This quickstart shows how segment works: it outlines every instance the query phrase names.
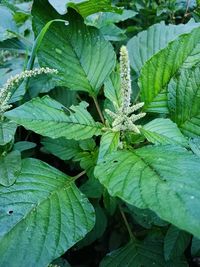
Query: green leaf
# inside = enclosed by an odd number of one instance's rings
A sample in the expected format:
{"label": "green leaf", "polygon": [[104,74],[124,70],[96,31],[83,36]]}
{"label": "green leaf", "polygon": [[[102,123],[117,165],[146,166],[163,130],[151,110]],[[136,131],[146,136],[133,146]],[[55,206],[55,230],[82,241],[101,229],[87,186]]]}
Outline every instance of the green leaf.
{"label": "green leaf", "polygon": [[8,121],[3,121],[5,122],[0,122],[0,146],[2,146],[12,141],[14,137],[17,126],[15,123]]}
{"label": "green leaf", "polygon": [[121,151],[115,152],[105,158],[103,162],[99,163],[95,169],[95,175],[99,180],[108,190],[111,195],[122,198],[126,202],[139,208],[148,208],[157,213],[160,218],[173,224],[179,228],[187,231],[200,238],[200,227],[199,223],[200,217],[199,209],[200,193],[200,187],[199,183],[200,175],[200,161],[198,157],[189,152],[185,149],[180,147],[175,147],[171,146],[150,146],[132,151]]}
{"label": "green leaf", "polygon": [[141,128],[141,132],[142,132],[149,142],[156,144],[165,144],[163,145],[170,144],[188,146],[188,142],[187,141],[184,137],[175,123],[174,123],[169,119],[157,118],[148,123]]}
{"label": "green leaf", "polygon": [[108,154],[109,154],[114,151],[116,151],[119,145],[120,139],[120,132],[107,132],[102,135],[100,145],[98,158],[98,162],[99,162],[103,161],[104,157]]}
{"label": "green leaf", "polygon": [[21,173],[15,184],[8,188],[0,187],[0,193],[1,197],[0,206],[1,215],[0,222],[1,227],[0,234],[0,266],[3,267],[7,266],[12,267],[20,266],[21,267],[36,267],[45,267],[51,262],[62,254],[85,236],[92,228],[94,224],[94,212],[86,197],[82,195],[75,185],[71,177],[67,176],[61,172],[52,167],[47,164],[35,159],[27,159],[22,161],[22,168]]}
{"label": "green leaf", "polygon": [[53,138],[64,137],[68,139],[75,139],[75,140],[91,138],[93,135],[97,135],[101,134],[101,124],[94,121],[90,114],[86,108],[89,105],[85,102],[81,102],[78,106],[70,106],[70,114],[68,117],[65,113],[61,108],[64,106],[52,99],[48,96],[44,96],[43,98],[36,98],[12,110],[5,113],[5,116],[19,124],[39,134]]}
{"label": "green leaf", "polygon": [[192,238],[191,253],[193,257],[196,256],[200,256],[200,239],[199,239],[195,237]]}
{"label": "green leaf", "polygon": [[73,8],[84,17],[88,17],[87,16],[100,11],[108,12],[109,11],[113,11],[113,12],[117,11],[119,12],[117,8],[111,5],[111,1],[109,0],[97,0],[99,1],[93,0],[72,0],[74,1],[69,0],[65,0],[61,2],[58,0],[48,0],[50,4],[54,7],[57,12],[62,15],[66,14],[68,6]]}
{"label": "green leaf", "polygon": [[200,68],[196,67],[195,69],[185,69],[181,70],[180,75],[176,78],[172,79],[169,84],[168,89],[169,109],[171,118],[176,122],[178,126],[185,135],[192,137],[196,137],[200,135]]}
{"label": "green leaf", "polygon": [[143,266],[147,267],[151,266],[160,267],[166,267],[166,264],[163,257],[162,244],[163,243],[157,242],[137,242],[131,241],[133,242],[130,242],[125,246],[117,250],[112,252],[106,256],[100,264],[100,267],[125,267],[123,266],[130,267],[139,267]]}
{"label": "green leaf", "polygon": [[17,31],[17,26],[14,20],[13,15],[10,9],[2,5],[0,5],[0,15],[1,13],[0,20],[0,41],[3,41],[10,38],[11,36],[9,32],[8,31],[18,32]]}
{"label": "green leaf", "polygon": [[83,247],[87,246],[93,243],[93,242],[101,237],[106,229],[107,225],[107,218],[103,210],[98,203],[94,205],[95,210],[96,220],[94,228],[85,236],[85,238],[80,241],[76,246],[79,249]]}
{"label": "green leaf", "polygon": [[64,138],[53,139],[49,138],[43,138],[41,142],[45,149],[45,151],[47,151],[59,158],[63,160],[69,160],[78,154],[81,150],[77,142],[73,140],[68,140]]}
{"label": "green leaf", "polygon": [[[63,18],[69,21],[69,25],[67,26],[62,23],[57,23],[52,26],[45,36],[39,50],[38,57],[41,66],[52,66],[60,72],[54,79],[58,85],[65,86],[73,90],[78,90],[87,92],[93,96],[97,95],[100,88],[115,66],[115,54],[113,48],[110,43],[105,40],[100,34],[98,30],[91,27],[86,26],[80,16],[74,12],[71,11],[68,15]],[[32,11],[34,18],[35,32],[37,32],[47,21],[58,17],[56,13],[48,4],[47,1],[41,0],[43,1],[38,0],[34,2]]]}
{"label": "green leaf", "polygon": [[104,86],[104,93],[106,98],[110,100],[114,107],[117,109],[121,106],[122,101],[122,97],[120,87],[120,76],[118,71],[114,72],[112,72],[109,78],[105,81]]}
{"label": "green leaf", "polygon": [[140,77],[139,81],[139,85],[141,90],[141,98],[145,103],[144,109],[150,112],[168,113],[167,104],[167,98],[166,87],[170,80],[176,73],[181,67],[189,68],[193,66],[199,62],[200,46],[200,26],[190,33],[182,35],[174,41],[170,43],[167,47],[159,52],[147,61],[142,68]]}
{"label": "green leaf", "polygon": [[191,236],[187,233],[171,225],[168,230],[164,240],[164,255],[166,260],[169,260],[174,258],[178,258],[182,255],[189,244],[190,242]]}
{"label": "green leaf", "polygon": [[197,138],[193,138],[189,140],[189,145],[194,154],[196,154],[199,158],[200,156],[200,139],[198,136]]}
{"label": "green leaf", "polygon": [[168,44],[182,34],[189,32],[194,28],[199,27],[199,23],[191,22],[184,24],[174,25],[170,24],[165,26],[165,22],[161,22],[157,24],[155,24],[146,30],[141,32],[129,40],[127,46],[129,54],[130,62],[131,67],[139,74],[143,66],[150,58],[161,50],[167,47]]}
{"label": "green leaf", "polygon": [[21,166],[21,156],[19,151],[14,151],[7,154],[2,154],[0,157],[0,185],[7,186],[9,186],[13,184],[16,180],[20,174]]}
{"label": "green leaf", "polygon": [[128,205],[128,213],[133,217],[134,221],[135,221],[143,227],[147,229],[151,229],[154,225],[162,227],[167,225],[168,223],[159,218],[154,212],[148,209],[140,209],[132,205]]}
{"label": "green leaf", "polygon": [[24,151],[32,149],[36,147],[36,144],[32,142],[26,141],[18,141],[20,142],[16,142],[13,147],[14,150],[17,150],[21,152],[25,152]]}

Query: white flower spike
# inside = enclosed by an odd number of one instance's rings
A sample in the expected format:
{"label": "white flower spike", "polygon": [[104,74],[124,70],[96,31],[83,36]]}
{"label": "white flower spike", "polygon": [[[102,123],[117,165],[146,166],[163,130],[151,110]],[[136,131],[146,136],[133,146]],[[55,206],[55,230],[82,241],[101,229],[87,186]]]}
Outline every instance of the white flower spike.
{"label": "white flower spike", "polygon": [[112,126],[113,131],[135,131],[133,132],[140,134],[140,129],[139,131],[140,126],[139,125],[135,125],[134,122],[140,119],[146,115],[146,113],[132,114],[136,111],[142,107],[143,107],[144,103],[142,102],[131,106],[131,94],[132,90],[131,87],[130,66],[128,52],[126,47],[122,46],[120,50],[120,78],[121,84],[122,102],[121,106],[116,112],[116,113],[111,111],[107,109],[105,110],[108,115],[113,119]]}
{"label": "white flower spike", "polygon": [[26,78],[33,77],[44,73],[45,74],[56,74],[59,72],[55,69],[51,69],[47,67],[48,68],[36,68],[33,70],[26,70],[19,74],[17,74],[13,77],[10,77],[2,88],[0,88],[0,116],[4,116],[3,115],[4,112],[12,107],[12,105],[8,104],[12,94],[11,93],[12,88],[18,84],[21,81]]}

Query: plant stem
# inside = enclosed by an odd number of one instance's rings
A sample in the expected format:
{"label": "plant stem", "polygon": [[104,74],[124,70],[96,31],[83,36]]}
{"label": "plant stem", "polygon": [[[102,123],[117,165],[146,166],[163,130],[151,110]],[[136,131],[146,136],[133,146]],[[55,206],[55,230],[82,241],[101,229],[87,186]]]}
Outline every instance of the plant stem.
{"label": "plant stem", "polygon": [[136,239],[131,230],[130,226],[128,222],[125,214],[123,210],[122,209],[121,205],[119,205],[119,208],[120,212],[125,224],[130,237],[130,239],[135,241]]}
{"label": "plant stem", "polygon": [[77,175],[73,177],[73,181],[77,180],[79,178],[85,174],[86,174],[86,171],[85,170],[83,171]]}
{"label": "plant stem", "polygon": [[97,111],[103,124],[105,123],[105,121],[102,113],[99,105],[96,97],[92,97],[94,101]]}

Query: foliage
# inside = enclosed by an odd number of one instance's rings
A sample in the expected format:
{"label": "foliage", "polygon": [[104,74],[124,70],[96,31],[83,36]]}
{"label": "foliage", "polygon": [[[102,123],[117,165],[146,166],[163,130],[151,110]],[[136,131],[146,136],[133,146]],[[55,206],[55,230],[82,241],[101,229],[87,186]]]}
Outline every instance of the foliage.
{"label": "foliage", "polygon": [[82,266],[177,267],[197,266],[200,253],[200,67],[200,9],[198,1],[150,1],[146,0],[138,1],[103,0],[99,1],[58,1],[54,0],[10,1],[2,0],[0,4],[0,199],[0,267],[45,267],[49,266],[72,267]]}

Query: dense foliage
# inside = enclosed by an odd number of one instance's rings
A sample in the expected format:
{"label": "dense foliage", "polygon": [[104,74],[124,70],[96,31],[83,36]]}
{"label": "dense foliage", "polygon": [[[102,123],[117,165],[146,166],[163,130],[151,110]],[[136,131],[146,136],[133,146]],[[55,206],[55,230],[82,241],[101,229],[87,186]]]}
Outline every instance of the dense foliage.
{"label": "dense foliage", "polygon": [[123,1],[118,0],[60,1],[56,0],[10,1],[2,0],[0,4],[0,226],[0,267],[45,267],[50,266],[71,267],[126,267],[177,267],[200,266],[200,12],[199,1],[165,0],[151,1],[147,0]]}

